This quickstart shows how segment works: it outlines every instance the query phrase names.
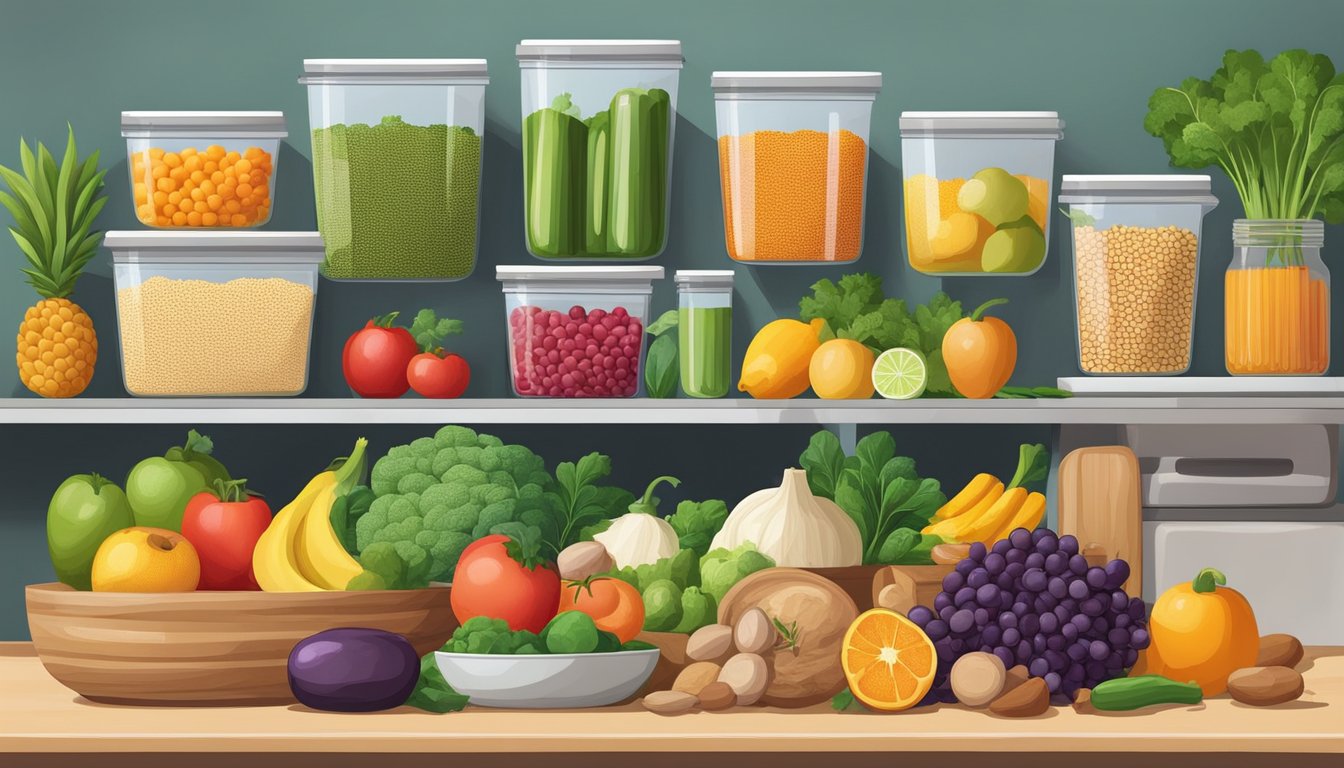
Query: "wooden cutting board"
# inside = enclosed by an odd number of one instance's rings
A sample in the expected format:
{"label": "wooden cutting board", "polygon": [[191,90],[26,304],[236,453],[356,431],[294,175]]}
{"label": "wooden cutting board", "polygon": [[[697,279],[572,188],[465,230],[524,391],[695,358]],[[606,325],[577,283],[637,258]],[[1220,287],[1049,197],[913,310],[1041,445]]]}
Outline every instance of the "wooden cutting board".
{"label": "wooden cutting board", "polygon": [[1130,577],[1123,587],[1129,595],[1141,595],[1143,574],[1141,480],[1137,457],[1129,448],[1122,446],[1103,446],[1076,449],[1065,456],[1060,465],[1057,504],[1059,533],[1075,535],[1083,549],[1096,546],[1111,557],[1126,560],[1130,567]]}

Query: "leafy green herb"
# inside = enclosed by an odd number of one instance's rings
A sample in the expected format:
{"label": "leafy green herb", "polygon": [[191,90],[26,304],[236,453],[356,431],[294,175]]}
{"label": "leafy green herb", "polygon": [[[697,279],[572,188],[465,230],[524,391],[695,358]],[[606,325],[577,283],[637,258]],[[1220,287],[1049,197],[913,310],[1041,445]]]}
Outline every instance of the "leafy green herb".
{"label": "leafy green herb", "polygon": [[611,474],[611,462],[608,456],[594,452],[581,457],[577,462],[561,462],[555,469],[555,490],[546,493],[556,516],[557,539],[551,543],[556,553],[580,539],[583,528],[624,514],[635,500],[632,494],[620,488],[598,486],[597,482]]}
{"label": "leafy green herb", "polygon": [[838,712],[853,711],[863,711],[866,709],[858,701],[849,688],[847,687],[835,695],[831,701],[831,708]]}
{"label": "leafy green herb", "polygon": [[722,527],[728,516],[729,511],[724,501],[715,499],[701,502],[687,501],[679,503],[674,513],[665,519],[678,535],[680,548],[692,550],[698,558],[707,553],[713,538]]}
{"label": "leafy green herb", "polygon": [[1069,209],[1059,208],[1060,212],[1070,219],[1071,224],[1076,228],[1081,227],[1090,227],[1095,225],[1096,221],[1095,217],[1082,210],[1070,208]]}
{"label": "leafy green herb", "polygon": [[835,434],[826,429],[813,434],[808,446],[800,456],[800,465],[806,472],[812,494],[834,500],[836,487],[844,470],[846,457]]}
{"label": "leafy green herb", "polygon": [[1052,399],[1069,398],[1074,395],[1070,392],[1059,388],[1046,386],[1028,387],[1004,386],[994,397],[1002,399]]}
{"label": "leafy green herb", "polygon": [[438,318],[435,312],[431,309],[422,309],[415,315],[409,330],[422,352],[434,352],[441,349],[442,342],[449,336],[462,333],[463,325],[461,320],[446,318]]}
{"label": "leafy green herb", "polygon": [[552,102],[551,109],[555,110],[571,117],[578,119],[581,115],[579,107],[572,102],[572,94],[568,92],[563,92],[555,97]]}
{"label": "leafy green herb", "polygon": [[442,676],[431,652],[422,658],[419,679],[406,705],[433,713],[440,714],[462,710],[468,704],[468,697],[455,691]]}
{"label": "leafy green herb", "polygon": [[1051,455],[1049,450],[1042,444],[1022,444],[1019,449],[1019,461],[1014,475],[1007,488],[1025,487],[1031,490],[1043,490],[1038,486],[1048,477]]}
{"label": "leafy green herb", "polygon": [[773,625],[780,636],[780,641],[776,646],[776,650],[791,650],[797,647],[799,643],[799,631],[798,622],[794,621],[786,626],[778,617],[772,617],[771,620]]}
{"label": "leafy green herb", "polygon": [[644,364],[644,377],[648,397],[662,399],[675,397],[679,378],[679,358],[678,343],[675,334],[667,333],[678,326],[678,310],[668,310],[646,329],[649,334],[655,337],[648,350]]}
{"label": "leafy green herb", "polygon": [[1300,50],[1283,51],[1267,63],[1259,52],[1229,50],[1210,79],[1186,78],[1179,87],[1158,88],[1149,100],[1143,128],[1162,140],[1173,166],[1196,169],[1216,165],[1224,170],[1235,185],[1249,219],[1309,219],[1321,214],[1330,223],[1344,222],[1344,95],[1344,75],[1337,75],[1329,57]]}

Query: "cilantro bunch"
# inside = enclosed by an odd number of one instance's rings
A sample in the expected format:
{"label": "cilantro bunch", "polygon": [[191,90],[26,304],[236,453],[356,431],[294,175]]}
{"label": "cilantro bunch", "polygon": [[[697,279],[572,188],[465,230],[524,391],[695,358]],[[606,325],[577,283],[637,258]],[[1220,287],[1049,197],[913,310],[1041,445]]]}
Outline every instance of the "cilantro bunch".
{"label": "cilantro bunch", "polygon": [[1144,128],[1162,140],[1174,167],[1197,169],[1217,165],[1225,171],[1237,189],[1248,219],[1308,219],[1321,215],[1330,223],[1344,222],[1344,75],[1337,74],[1329,57],[1300,50],[1284,51],[1267,62],[1257,51],[1226,51],[1222,65],[1207,81],[1191,76],[1178,87],[1160,87],[1149,100]]}
{"label": "cilantro bunch", "polygon": [[800,299],[800,317],[805,323],[820,317],[835,337],[859,341],[878,353],[896,347],[904,347],[920,351],[928,362],[927,394],[937,396],[956,396],[942,358],[941,343],[947,330],[964,316],[961,303],[953,300],[946,293],[938,292],[925,304],[916,306],[911,312],[903,300],[884,297],[881,277],[871,273],[855,273],[841,277],[837,283],[825,278],[810,286],[813,294]]}

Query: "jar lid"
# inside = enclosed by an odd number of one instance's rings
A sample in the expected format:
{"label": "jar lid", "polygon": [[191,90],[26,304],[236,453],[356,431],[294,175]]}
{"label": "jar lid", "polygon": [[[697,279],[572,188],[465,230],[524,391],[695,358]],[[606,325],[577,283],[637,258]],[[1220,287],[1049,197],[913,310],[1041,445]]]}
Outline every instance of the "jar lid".
{"label": "jar lid", "polygon": [[629,40],[525,39],[516,45],[516,56],[519,62],[592,62],[642,64],[654,68],[681,68],[684,60],[680,40]]}
{"label": "jar lid", "polygon": [[299,80],[300,84],[435,84],[484,85],[489,83],[486,59],[478,58],[462,59],[304,59],[304,74]]}
{"label": "jar lid", "polygon": [[1062,139],[1064,123],[1055,111],[992,111],[988,112],[968,111],[947,112],[902,112],[899,121],[901,137],[970,138],[985,138]]}
{"label": "jar lid", "polygon": [[1211,177],[1207,175],[1179,174],[1157,174],[1153,175],[1064,175],[1061,181],[1059,203],[1182,203],[1203,205],[1211,209],[1220,202],[1211,193]]}
{"label": "jar lid", "polygon": [[708,289],[731,289],[734,284],[735,273],[731,270],[679,270],[674,273],[674,282],[678,287],[682,286],[693,289],[703,288]]}
{"label": "jar lid", "polygon": [[716,96],[768,94],[776,95],[821,94],[862,94],[872,97],[880,90],[882,82],[881,72],[848,71],[719,71],[711,74],[711,86]]}
{"label": "jar lid", "polygon": [[653,279],[661,279],[665,274],[662,266],[608,266],[604,265],[560,266],[498,265],[496,269],[496,278],[502,282],[523,282],[527,281],[540,282],[642,282],[649,285]]}
{"label": "jar lid", "polygon": [[121,116],[122,136],[128,138],[180,137],[225,138],[268,138],[281,139],[287,136],[286,124],[283,112],[277,111],[122,111]]}
{"label": "jar lid", "polygon": [[192,230],[137,230],[133,231],[107,231],[102,243],[111,250],[116,263],[140,261],[198,261],[202,255],[228,252],[227,261],[288,261],[318,264],[326,257],[323,240],[319,232]]}

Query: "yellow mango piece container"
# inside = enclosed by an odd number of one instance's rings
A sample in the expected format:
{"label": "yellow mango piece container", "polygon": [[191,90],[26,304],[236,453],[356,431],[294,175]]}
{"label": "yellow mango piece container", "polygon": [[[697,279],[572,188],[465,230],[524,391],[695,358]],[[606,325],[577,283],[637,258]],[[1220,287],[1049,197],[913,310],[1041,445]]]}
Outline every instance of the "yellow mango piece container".
{"label": "yellow mango piece container", "polygon": [[906,254],[909,266],[922,273],[942,276],[972,274],[979,275],[1023,276],[1034,274],[1045,262],[1049,243],[1055,145],[1062,137],[1064,124],[1056,112],[904,112],[900,119]]}

